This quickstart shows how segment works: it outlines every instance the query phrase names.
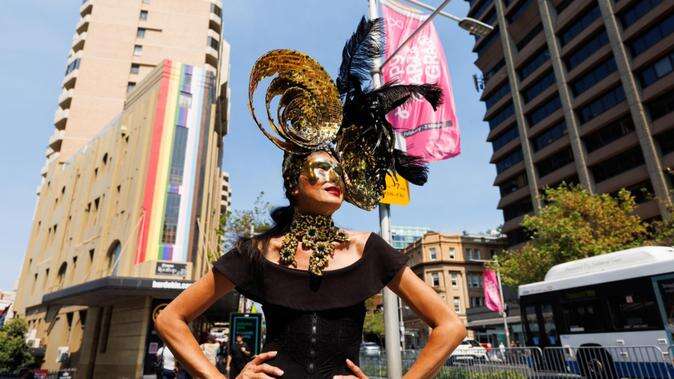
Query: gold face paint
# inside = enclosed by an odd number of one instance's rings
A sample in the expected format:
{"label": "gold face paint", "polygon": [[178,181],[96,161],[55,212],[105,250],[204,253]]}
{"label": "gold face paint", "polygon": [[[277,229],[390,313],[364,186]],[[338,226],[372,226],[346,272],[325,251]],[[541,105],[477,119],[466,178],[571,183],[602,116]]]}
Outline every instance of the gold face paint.
{"label": "gold face paint", "polygon": [[301,173],[307,177],[312,185],[314,185],[320,181],[324,182],[322,183],[330,182],[340,187],[343,192],[344,186],[342,178],[343,172],[340,164],[325,157],[320,155],[315,155],[308,157],[303,166]]}

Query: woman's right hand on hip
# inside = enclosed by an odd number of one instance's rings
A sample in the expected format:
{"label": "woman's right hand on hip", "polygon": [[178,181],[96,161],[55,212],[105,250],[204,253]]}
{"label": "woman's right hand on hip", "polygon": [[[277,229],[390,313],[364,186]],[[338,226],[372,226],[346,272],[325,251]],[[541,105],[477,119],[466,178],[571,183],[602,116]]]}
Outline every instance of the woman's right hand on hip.
{"label": "woman's right hand on hip", "polygon": [[240,374],[235,379],[272,379],[283,375],[283,371],[277,367],[264,363],[265,361],[274,357],[277,355],[277,351],[270,351],[256,355],[251,361],[246,364]]}

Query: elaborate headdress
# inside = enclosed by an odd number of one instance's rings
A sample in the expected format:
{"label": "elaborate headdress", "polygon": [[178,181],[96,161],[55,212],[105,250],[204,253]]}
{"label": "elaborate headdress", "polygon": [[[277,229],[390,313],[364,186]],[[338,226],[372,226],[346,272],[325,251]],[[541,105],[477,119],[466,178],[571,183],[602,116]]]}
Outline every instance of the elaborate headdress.
{"label": "elaborate headdress", "polygon": [[[329,151],[341,162],[344,174],[345,200],[363,209],[370,210],[376,206],[383,195],[387,173],[396,173],[415,185],[423,185],[427,179],[427,169],[423,161],[396,148],[393,129],[385,115],[413,97],[423,97],[435,108],[441,103],[441,89],[434,84],[406,85],[387,83],[376,89],[372,88],[370,78],[374,60],[383,54],[385,44],[382,19],[367,20],[363,18],[343,49],[341,66],[335,83],[324,69],[308,55],[292,50],[272,50],[258,59],[251,72],[249,86],[249,106],[255,122],[267,138],[284,151],[284,178],[287,186],[294,187],[304,157],[314,151]],[[266,77],[273,77],[267,89],[265,99],[269,130],[263,126],[255,111],[253,98],[259,83]],[[272,101],[279,96],[275,115],[271,112]]]}

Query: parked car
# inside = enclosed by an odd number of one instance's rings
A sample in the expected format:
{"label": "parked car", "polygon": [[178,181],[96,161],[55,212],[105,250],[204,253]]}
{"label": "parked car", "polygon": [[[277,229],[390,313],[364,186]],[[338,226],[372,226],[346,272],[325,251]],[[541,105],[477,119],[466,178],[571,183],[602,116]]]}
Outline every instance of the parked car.
{"label": "parked car", "polygon": [[478,361],[483,362],[488,360],[487,354],[487,350],[481,346],[479,342],[473,339],[465,338],[451,354],[447,361],[449,365],[460,362],[472,363]]}
{"label": "parked car", "polygon": [[363,342],[360,347],[360,353],[361,355],[377,357],[381,355],[381,350],[380,346],[373,342]]}

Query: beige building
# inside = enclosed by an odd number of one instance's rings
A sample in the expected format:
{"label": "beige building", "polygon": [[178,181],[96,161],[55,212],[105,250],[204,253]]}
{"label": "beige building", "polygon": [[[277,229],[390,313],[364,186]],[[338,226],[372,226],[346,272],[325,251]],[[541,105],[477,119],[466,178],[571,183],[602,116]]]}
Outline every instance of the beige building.
{"label": "beige building", "polygon": [[221,208],[221,213],[222,215],[226,214],[229,209],[230,211],[231,203],[231,195],[232,197],[231,187],[229,181],[229,173],[222,170],[221,175],[222,185],[221,192],[221,200],[220,204]]}
{"label": "beige building", "polygon": [[524,215],[538,211],[544,204],[540,195],[545,187],[577,182],[593,193],[614,193],[623,187],[632,192],[638,204],[636,213],[647,221],[669,216],[674,183],[674,1],[622,0],[465,0],[470,4],[469,16],[495,26],[492,32],[476,40],[474,51],[479,55],[475,63],[482,73],[482,99],[486,105],[485,119],[489,125],[488,141],[494,146],[491,161],[496,167],[495,186],[499,187],[501,198],[497,207],[503,210],[504,222],[502,229],[512,246],[522,243],[529,237],[521,225]]}
{"label": "beige building", "polygon": [[90,140],[124,108],[127,92],[135,86],[164,59],[202,67],[215,73],[220,66],[227,68],[220,60],[220,54],[227,56],[229,47],[221,37],[221,23],[222,7],[221,0],[83,0],[80,9],[80,18],[76,26],[71,47],[68,54],[62,88],[54,118],[54,132],[49,140],[42,175],[46,175],[50,163],[65,161]]}
{"label": "beige building", "polygon": [[[484,305],[484,298],[482,284],[482,273],[486,262],[505,247],[505,240],[494,235],[445,234],[429,231],[424,236],[405,248],[403,252],[409,256],[408,264],[412,271],[429,285],[434,288],[443,299],[467,325],[466,311],[470,308],[480,307]],[[404,305],[402,310],[405,328],[406,346],[420,348],[426,344],[428,337],[428,329],[424,322],[410,309]]]}
{"label": "beige building", "polygon": [[77,369],[77,376],[84,378],[135,378],[152,373],[152,354],[161,342],[153,328],[152,320],[160,308],[209,269],[208,254],[220,249],[216,230],[220,217],[221,187],[220,155],[222,136],[216,122],[215,74],[210,70],[166,60],[156,67],[129,93],[123,112],[69,158],[47,172],[36,209],[28,247],[20,277],[15,310],[28,319],[32,344],[45,350],[43,369],[54,370],[69,367]]}

